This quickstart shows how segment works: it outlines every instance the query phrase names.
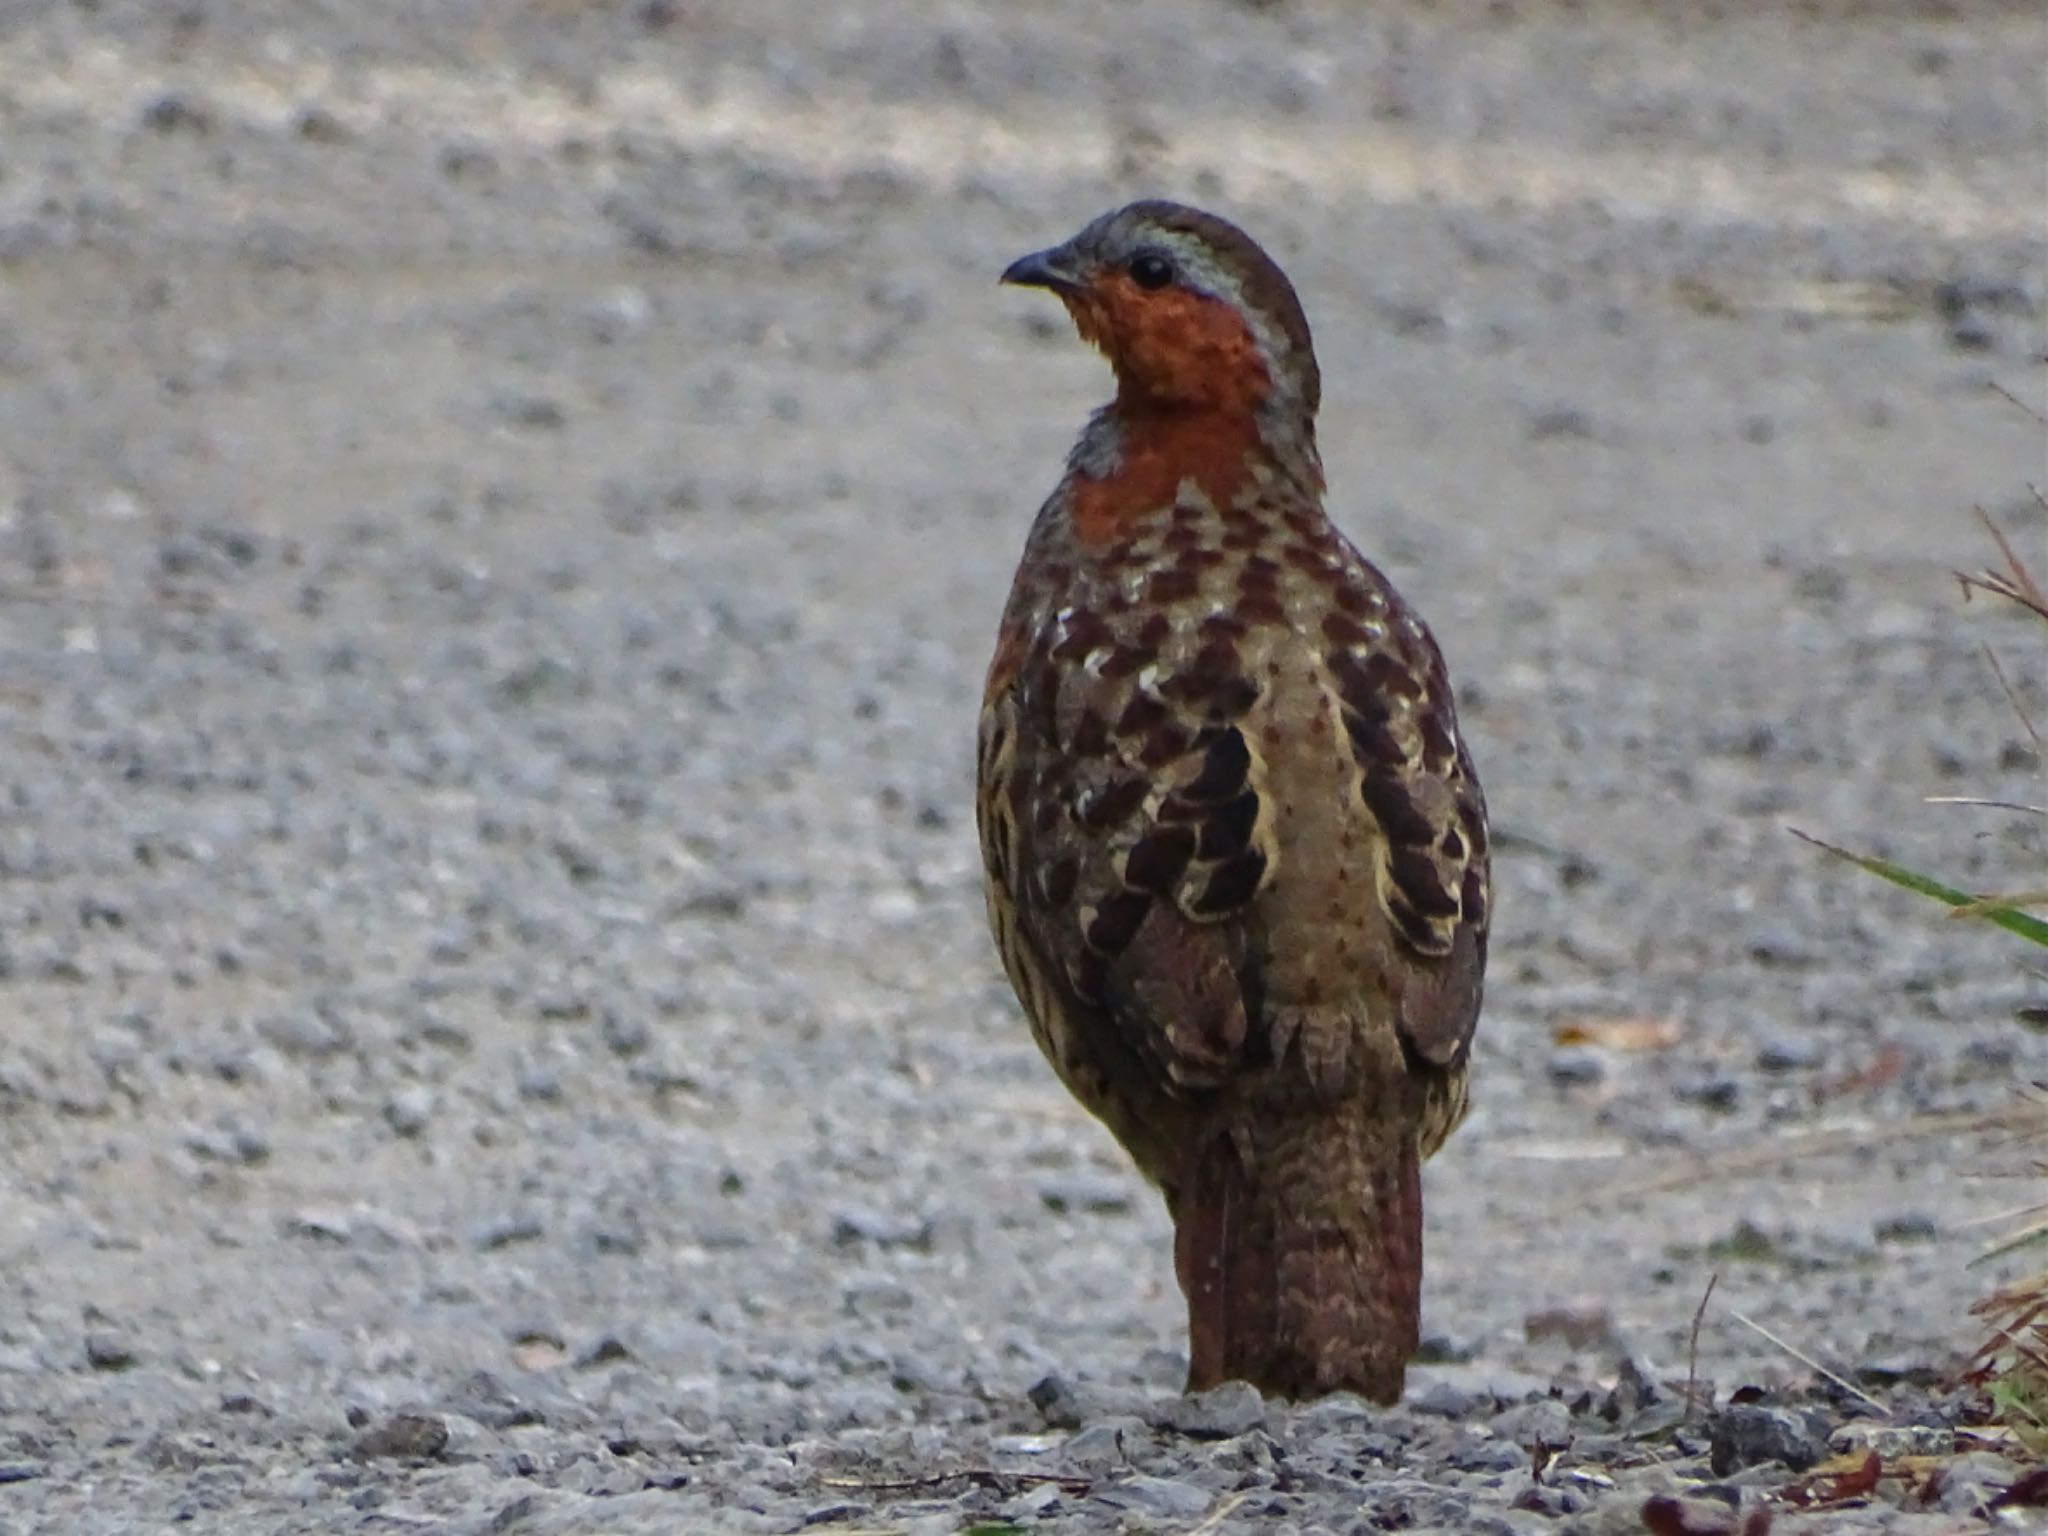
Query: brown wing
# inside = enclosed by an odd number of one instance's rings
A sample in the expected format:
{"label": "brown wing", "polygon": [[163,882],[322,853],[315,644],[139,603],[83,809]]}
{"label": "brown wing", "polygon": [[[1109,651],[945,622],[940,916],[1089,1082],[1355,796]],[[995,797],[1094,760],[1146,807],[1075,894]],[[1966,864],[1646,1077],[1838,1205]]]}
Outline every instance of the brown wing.
{"label": "brown wing", "polygon": [[1385,838],[1378,892],[1392,931],[1411,962],[1398,979],[1398,1023],[1407,1049],[1440,1067],[1463,1061],[1478,1019],[1490,910],[1488,840],[1485,801],[1457,727],[1447,672],[1433,638],[1378,570],[1352,551],[1362,598],[1339,606],[1324,623],[1325,664],[1341,703],[1344,724],[1359,772],[1359,798]]}
{"label": "brown wing", "polygon": [[1049,1056],[1086,1100],[1077,1066],[1114,1080],[1138,1074],[1130,1092],[1171,1095],[1217,1086],[1229,1076],[1258,1009],[1249,987],[1243,914],[1268,878],[1269,840],[1254,757],[1238,724],[1259,696],[1221,634],[1196,643],[1166,677],[1153,663],[1163,636],[1142,630],[1121,636],[1106,623],[1078,613],[1021,658],[1012,677],[992,689],[983,715],[980,761],[983,853],[991,888],[992,915],[1008,968]]}

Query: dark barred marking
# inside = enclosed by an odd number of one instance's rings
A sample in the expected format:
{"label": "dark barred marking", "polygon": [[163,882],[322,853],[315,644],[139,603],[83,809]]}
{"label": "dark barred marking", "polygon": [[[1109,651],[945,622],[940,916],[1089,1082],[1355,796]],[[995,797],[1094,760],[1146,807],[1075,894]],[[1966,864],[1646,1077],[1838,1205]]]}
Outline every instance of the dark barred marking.
{"label": "dark barred marking", "polygon": [[1098,563],[1104,570],[1119,572],[1150,564],[1154,557],[1143,541],[1133,540],[1109,549],[1096,557]]}
{"label": "dark barred marking", "polygon": [[1363,649],[1369,646],[1372,640],[1370,632],[1355,619],[1341,612],[1327,614],[1321,627],[1322,636],[1333,645],[1348,650]]}
{"label": "dark barred marking", "polygon": [[1212,875],[1202,892],[1190,905],[1191,914],[1198,917],[1218,917],[1240,908],[1256,894],[1266,869],[1266,856],[1260,849],[1251,848],[1224,864]]}
{"label": "dark barred marking", "polygon": [[1116,735],[1127,737],[1145,737],[1171,719],[1171,711],[1167,705],[1144,693],[1138,692],[1133,694],[1114,726]]}
{"label": "dark barred marking", "polygon": [[1197,804],[1214,804],[1234,797],[1246,784],[1250,766],[1250,753],[1242,733],[1233,729],[1225,732],[1208,750],[1201,770],[1193,780],[1179,791],[1175,798]]}
{"label": "dark barred marking", "polygon": [[1119,680],[1134,675],[1146,665],[1148,658],[1145,652],[1133,647],[1119,645],[1112,650],[1109,656],[1098,668],[1100,676],[1108,679]]}
{"label": "dark barred marking", "polygon": [[1153,769],[1158,769],[1184,756],[1195,742],[1193,736],[1179,726],[1168,726],[1156,730],[1147,736],[1137,758],[1141,765]]}
{"label": "dark barred marking", "polygon": [[1244,793],[1229,801],[1214,812],[1204,824],[1201,831],[1198,853],[1202,859],[1211,861],[1232,857],[1248,847],[1257,821],[1260,805],[1257,792],[1247,789]]}
{"label": "dark barred marking", "polygon": [[1148,792],[1148,782],[1140,776],[1131,776],[1111,783],[1083,797],[1077,817],[1082,826],[1095,831],[1109,830],[1124,823],[1142,804]]}
{"label": "dark barred marking", "polygon": [[1239,574],[1239,587],[1246,592],[1277,592],[1282,571],[1281,566],[1266,555],[1253,555],[1244,564]]}
{"label": "dark barred marking", "polygon": [[1077,883],[1079,866],[1073,857],[1065,857],[1054,860],[1043,868],[1038,879],[1040,902],[1046,909],[1054,911],[1064,907],[1072,897]]}
{"label": "dark barred marking", "polygon": [[1109,742],[1108,726],[1100,714],[1091,709],[1084,709],[1077,720],[1067,748],[1070,754],[1081,757],[1099,756],[1107,750]]}
{"label": "dark barred marking", "polygon": [[1461,807],[1461,818],[1475,861],[1483,859],[1487,852],[1489,844],[1488,828],[1476,802],[1468,800]]}
{"label": "dark barred marking", "polygon": [[1260,687],[1248,678],[1231,678],[1227,684],[1223,684],[1208,706],[1208,713],[1219,720],[1234,721],[1249,711],[1260,699]]}
{"label": "dark barred marking", "polygon": [[1489,892],[1481,870],[1476,865],[1467,869],[1462,886],[1462,916],[1466,922],[1476,927],[1485,926],[1489,909]]}
{"label": "dark barred marking", "polygon": [[1353,617],[1361,618],[1373,615],[1383,606],[1377,594],[1351,579],[1336,587],[1332,598],[1342,612]]}
{"label": "dark barred marking", "polygon": [[1050,649],[1051,660],[1062,662],[1084,659],[1088,653],[1113,643],[1114,636],[1108,624],[1092,610],[1080,610],[1067,622],[1067,635]]}
{"label": "dark barred marking", "polygon": [[1239,618],[1227,613],[1214,613],[1203,619],[1198,629],[1198,636],[1205,645],[1243,640],[1249,633],[1248,626]]}
{"label": "dark barred marking", "polygon": [[1155,571],[1146,583],[1145,602],[1154,605],[1170,605],[1190,601],[1198,594],[1199,584],[1195,572],[1181,567],[1170,567]]}
{"label": "dark barred marking", "polygon": [[1217,692],[1210,705],[1210,713],[1212,717],[1230,720],[1236,719],[1248,712],[1259,697],[1259,686],[1248,677],[1238,676],[1227,681]]}
{"label": "dark barred marking", "polygon": [[1456,760],[1457,746],[1442,710],[1434,707],[1419,711],[1419,723],[1423,746],[1424,762],[1431,772],[1441,775],[1448,774]]}
{"label": "dark barred marking", "polygon": [[1084,946],[1074,957],[1068,968],[1070,983],[1076,996],[1082,1000],[1090,1002],[1099,1001],[1102,995],[1107,971],[1107,964],[1103,957]]}
{"label": "dark barred marking", "polygon": [[1325,517],[1312,507],[1305,505],[1290,505],[1282,512],[1282,520],[1290,530],[1306,539],[1320,540],[1325,534]]}
{"label": "dark barred marking", "polygon": [[1324,550],[1317,545],[1290,540],[1281,547],[1281,559],[1300,570],[1313,574],[1323,573],[1331,568]]}
{"label": "dark barred marking", "polygon": [[1364,764],[1398,767],[1405,764],[1406,756],[1388,724],[1383,720],[1366,719],[1347,710],[1342,713],[1345,727],[1356,754]]}
{"label": "dark barred marking", "polygon": [[1338,685],[1339,697],[1346,706],[1368,719],[1388,719],[1394,702],[1415,703],[1422,697],[1422,687],[1410,671],[1394,658],[1376,650],[1361,657],[1356,651],[1338,652],[1329,658],[1328,667]]}
{"label": "dark barred marking", "polygon": [[1234,656],[1212,654],[1206,651],[1198,654],[1189,665],[1162,681],[1159,688],[1160,696],[1181,707],[1191,707],[1203,705],[1231,680],[1229,669],[1235,662]]}
{"label": "dark barred marking", "polygon": [[1061,815],[1061,801],[1053,794],[1039,794],[1034,796],[1028,795],[1024,797],[1035,805],[1032,820],[1034,831],[1042,836],[1050,836],[1058,827]]}
{"label": "dark barred marking", "polygon": [[1366,671],[1370,684],[1380,691],[1414,702],[1423,698],[1425,690],[1417,668],[1383,652],[1378,652],[1367,658]]}
{"label": "dark barred marking", "polygon": [[1344,652],[1329,658],[1328,667],[1337,684],[1339,697],[1346,709],[1368,723],[1381,723],[1391,718],[1391,701],[1384,691],[1371,685],[1369,668],[1353,653]]}
{"label": "dark barred marking", "polygon": [[1180,879],[1194,854],[1196,839],[1192,829],[1183,825],[1158,828],[1138,841],[1127,856],[1123,878],[1132,888],[1159,896],[1168,895]]}
{"label": "dark barred marking", "polygon": [[979,753],[979,764],[984,772],[991,770],[1010,742],[1010,729],[1004,714],[993,712],[993,725],[982,734]]}
{"label": "dark barred marking", "polygon": [[1235,606],[1239,615],[1254,624],[1283,625],[1288,621],[1284,606],[1277,596],[1266,592],[1247,592],[1242,595]]}
{"label": "dark barred marking", "polygon": [[1447,886],[1435,857],[1425,849],[1397,846],[1389,850],[1389,868],[1394,882],[1420,913],[1430,918],[1454,917],[1460,910],[1459,894]]}
{"label": "dark barred marking", "polygon": [[1136,637],[1137,645],[1156,652],[1168,640],[1172,630],[1172,620],[1165,613],[1156,613],[1147,617],[1141,626]]}
{"label": "dark barred marking", "polygon": [[1265,530],[1255,524],[1242,524],[1227,528],[1220,542],[1224,550],[1241,553],[1255,550],[1266,542],[1267,535]]}
{"label": "dark barred marking", "polygon": [[1467,852],[1465,840],[1456,826],[1448,826],[1444,831],[1438,843],[1439,851],[1448,859],[1454,862],[1463,861]]}
{"label": "dark barred marking", "polygon": [[1127,948],[1151,907],[1152,897],[1142,892],[1128,891],[1111,898],[1103,904],[1085,931],[1088,947],[1112,960]]}
{"label": "dark barred marking", "polygon": [[1417,807],[1406,786],[1393,774],[1369,769],[1362,778],[1360,789],[1361,798],[1392,845],[1426,847],[1435,839],[1435,827]]}
{"label": "dark barred marking", "polygon": [[1397,896],[1387,904],[1388,914],[1402,940],[1412,949],[1424,955],[1435,955],[1447,952],[1449,945],[1436,924],[1425,918]]}

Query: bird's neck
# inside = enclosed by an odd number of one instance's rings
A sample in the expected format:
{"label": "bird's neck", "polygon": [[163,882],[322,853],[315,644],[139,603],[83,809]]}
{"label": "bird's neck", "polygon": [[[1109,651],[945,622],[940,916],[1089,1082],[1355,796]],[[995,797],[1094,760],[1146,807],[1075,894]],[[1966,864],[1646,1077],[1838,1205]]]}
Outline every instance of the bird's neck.
{"label": "bird's neck", "polygon": [[1270,410],[1163,402],[1123,394],[1092,417],[1069,459],[1068,478],[1075,534],[1085,547],[1112,545],[1133,523],[1170,510],[1188,483],[1217,508],[1228,507],[1259,482],[1283,482],[1318,500],[1324,484],[1311,423],[1304,419],[1282,422]]}

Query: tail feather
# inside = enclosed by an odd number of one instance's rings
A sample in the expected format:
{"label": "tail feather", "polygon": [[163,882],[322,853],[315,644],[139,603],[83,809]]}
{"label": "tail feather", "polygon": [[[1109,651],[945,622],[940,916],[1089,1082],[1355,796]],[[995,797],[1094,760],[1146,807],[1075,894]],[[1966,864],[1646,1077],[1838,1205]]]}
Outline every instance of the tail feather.
{"label": "tail feather", "polygon": [[1346,1389],[1387,1404],[1401,1397],[1406,1364],[1418,1345],[1422,1255],[1420,1156],[1414,1129],[1397,1116],[1326,1113],[1259,1131],[1245,1127],[1209,1138],[1173,1191],[1177,1272],[1189,1306],[1190,1391],[1241,1378],[1270,1395],[1301,1399]]}

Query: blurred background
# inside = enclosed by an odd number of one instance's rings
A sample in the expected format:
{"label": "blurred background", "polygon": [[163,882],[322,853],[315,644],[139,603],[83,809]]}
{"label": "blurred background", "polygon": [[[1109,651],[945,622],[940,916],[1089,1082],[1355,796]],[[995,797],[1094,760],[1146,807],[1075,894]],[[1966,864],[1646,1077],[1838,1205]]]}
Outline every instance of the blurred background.
{"label": "blurred background", "polygon": [[[1435,625],[1500,830],[1499,915],[1472,1120],[1430,1171],[1429,1389],[1512,1398],[1515,1383],[1677,1367],[1708,1275],[1721,1275],[1698,1364],[1725,1385],[1801,1368],[1718,1308],[1736,1307],[1824,1358],[1929,1374],[1973,1345],[1975,1220],[2017,1202],[1983,1136],[1914,1134],[2000,1110],[2048,1061],[2021,956],[1821,858],[1788,825],[1933,865],[1973,889],[2038,883],[2041,851],[1994,811],[1922,804],[1943,793],[2039,800],[2039,759],[1981,652],[2048,718],[2039,634],[1958,596],[1950,571],[1991,557],[1973,506],[2042,553],[2043,427],[1992,385],[2040,405],[2048,277],[2048,22],[2037,4],[1352,3],[579,0],[14,3],[0,10],[0,1456],[0,1527],[89,1531],[177,1513],[243,1531],[383,1505],[457,1523],[660,1485],[779,1530],[817,1510],[830,1457],[987,1458],[989,1435],[1042,1429],[1023,1393],[1050,1371],[1120,1389],[1177,1387],[1182,1315],[1157,1202],[1039,1062],[985,939],[969,787],[979,676],[1022,535],[1107,373],[1043,296],[997,290],[1001,267],[1131,196],[1173,195],[1241,221],[1290,271],[1316,329],[1332,511]],[[335,1455],[418,1407],[456,1436],[425,1474]]]}

